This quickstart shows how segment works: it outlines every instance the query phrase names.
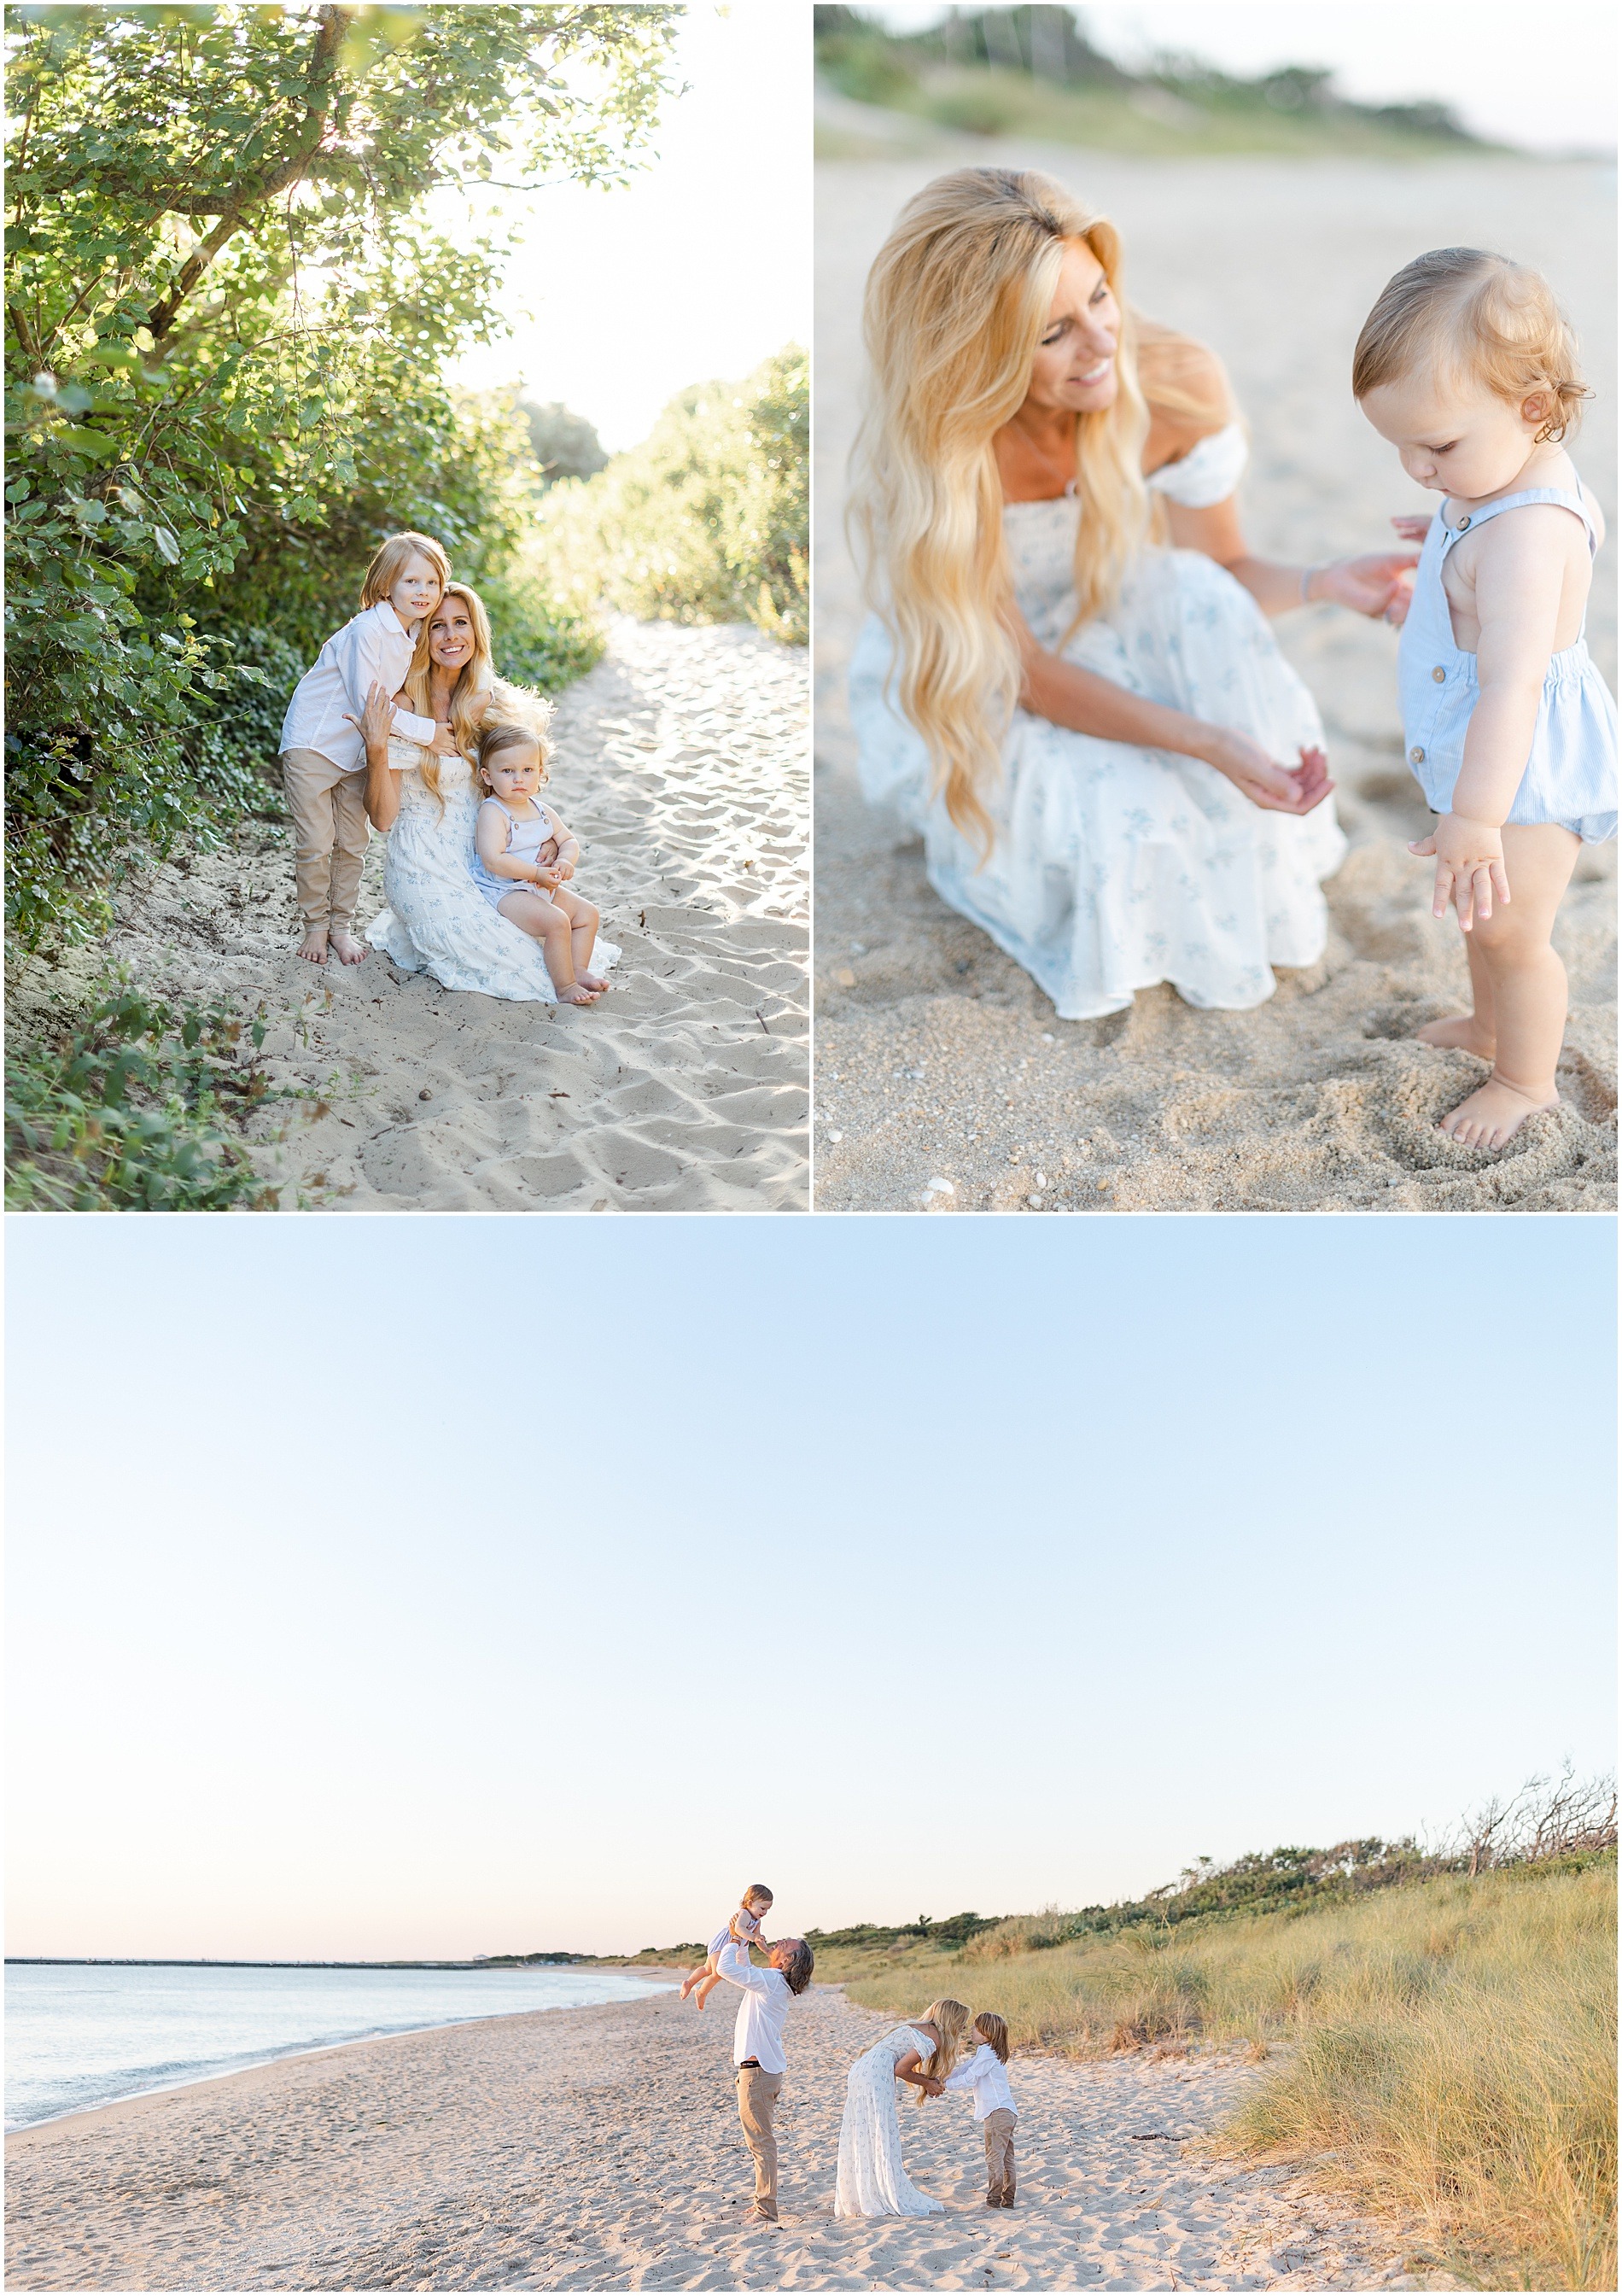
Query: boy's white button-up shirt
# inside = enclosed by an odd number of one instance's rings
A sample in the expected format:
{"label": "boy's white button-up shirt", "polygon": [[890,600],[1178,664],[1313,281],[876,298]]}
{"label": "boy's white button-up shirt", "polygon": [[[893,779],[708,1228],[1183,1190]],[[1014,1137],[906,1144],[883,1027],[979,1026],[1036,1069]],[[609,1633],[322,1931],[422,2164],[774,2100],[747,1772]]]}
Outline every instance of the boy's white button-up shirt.
{"label": "boy's white button-up shirt", "polygon": [[[380,682],[390,696],[398,690],[412,660],[415,642],[386,599],[356,615],[324,644],[315,664],[301,678],[291,700],[280,736],[280,750],[309,749],[328,758],[342,772],[358,771],[365,764],[365,740],[357,727],[345,722],[345,713],[359,718],[370,685]],[[404,739],[431,748],[437,731],[434,720],[397,709],[392,729]]]}
{"label": "boy's white button-up shirt", "polygon": [[1017,2114],[1006,2066],[988,2044],[981,2044],[974,2057],[948,2076],[944,2085],[947,2090],[973,2090],[973,2119],[982,2122],[995,2111],[1001,2109]]}
{"label": "boy's white button-up shirt", "polygon": [[776,1968],[757,1969],[749,1961],[747,1949],[734,1941],[717,1956],[717,1972],[744,1990],[734,2030],[734,2062],[741,2064],[752,2056],[766,2072],[781,2074],[787,2070],[782,2033],[789,2008],[794,1997],[785,1978]]}

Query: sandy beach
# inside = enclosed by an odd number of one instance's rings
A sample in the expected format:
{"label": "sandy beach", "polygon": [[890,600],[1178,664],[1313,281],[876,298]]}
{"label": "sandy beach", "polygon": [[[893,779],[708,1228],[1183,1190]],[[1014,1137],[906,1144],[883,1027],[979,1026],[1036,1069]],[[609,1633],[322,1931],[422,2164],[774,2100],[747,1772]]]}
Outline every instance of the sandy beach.
{"label": "sandy beach", "polygon": [[8,2139],[9,2286],[31,2289],[498,2288],[1399,2288],[1456,2284],[1407,2272],[1398,2235],[1366,2223],[1291,2171],[1241,2166],[1197,2147],[1266,2069],[1233,2057],[1134,2056],[1102,2062],[1018,2058],[1020,2202],[1012,2213],[983,2209],[983,2153],[965,2100],[903,2111],[909,2171],[946,2211],[929,2220],[837,2221],[831,2207],[846,2066],[889,2021],[817,1986],[792,2014],[790,2078],[779,2119],[783,2224],[776,2234],[743,2226],[751,2185],[731,2085],[731,2016],[686,2008],[672,1998],[487,2021],[328,2051],[46,2124]]}
{"label": "sandy beach", "polygon": [[859,301],[866,269],[899,205],[936,172],[967,161],[1043,166],[1108,209],[1123,227],[1133,299],[1221,351],[1252,431],[1253,459],[1241,497],[1256,547],[1298,563],[1385,543],[1388,515],[1426,506],[1349,400],[1349,348],[1375,289],[1421,248],[1462,242],[1504,248],[1548,270],[1573,311],[1597,400],[1572,451],[1612,527],[1589,607],[1589,643],[1615,686],[1613,175],[1602,166],[1473,158],[1398,165],[1246,160],[1151,162],[1112,154],[944,138],[929,153],[824,161],[818,190],[816,756],[817,884],[816,1204],[826,1210],[1610,1210],[1615,1204],[1615,846],[1585,849],[1555,935],[1572,981],[1560,1111],[1530,1121],[1499,1156],[1455,1147],[1434,1124],[1484,1073],[1479,1062],[1416,1045],[1414,1028],[1460,1005],[1467,976],[1457,929],[1429,917],[1429,871],[1403,849],[1429,822],[1404,763],[1395,685],[1396,633],[1321,606],[1274,625],[1323,709],[1350,856],[1327,888],[1332,922],[1326,955],[1252,1013],[1196,1013],[1163,985],[1106,1020],[1064,1023],[1022,970],[938,899],[924,877],[921,846],[862,804],[842,686],[861,604],[838,516],[860,388]]}
{"label": "sandy beach", "polygon": [[[560,698],[551,793],[584,844],[580,880],[623,952],[610,994],[589,1009],[515,1003],[449,991],[372,953],[360,966],[313,968],[299,961],[289,830],[250,824],[229,851],[164,866],[124,896],[108,954],[159,993],[206,1000],[222,995],[269,1028],[263,1052],[272,1082],[306,1097],[266,1104],[250,1126],[255,1160],[287,1211],[794,1210],[807,1208],[808,864],[806,791],[806,654],[742,626],[689,627],[616,620],[605,660]],[[365,922],[382,907],[382,840],[373,839],[358,914]]]}

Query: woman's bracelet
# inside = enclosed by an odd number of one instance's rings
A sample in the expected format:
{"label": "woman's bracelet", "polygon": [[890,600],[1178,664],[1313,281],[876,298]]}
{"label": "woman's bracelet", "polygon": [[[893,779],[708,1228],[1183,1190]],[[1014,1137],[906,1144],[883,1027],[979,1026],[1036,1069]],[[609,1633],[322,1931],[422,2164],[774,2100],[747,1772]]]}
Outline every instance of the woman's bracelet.
{"label": "woman's bracelet", "polygon": [[1304,604],[1312,603],[1309,594],[1310,582],[1315,575],[1326,570],[1331,562],[1319,562],[1302,569],[1299,585],[1300,602]]}

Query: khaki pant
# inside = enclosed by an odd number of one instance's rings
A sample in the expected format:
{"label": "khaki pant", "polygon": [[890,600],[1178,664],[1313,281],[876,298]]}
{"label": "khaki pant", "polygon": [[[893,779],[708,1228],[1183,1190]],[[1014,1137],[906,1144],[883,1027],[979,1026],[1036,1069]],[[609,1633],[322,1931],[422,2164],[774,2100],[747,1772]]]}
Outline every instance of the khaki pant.
{"label": "khaki pant", "polygon": [[306,926],[347,930],[352,923],[370,832],[365,804],[365,771],[344,772],[323,754],[308,749],[293,749],[282,752],[284,792],[294,824],[298,901]]}
{"label": "khaki pant", "polygon": [[740,2117],[756,2171],[755,2208],[773,2222],[777,2218],[777,2152],[774,2128],[774,2109],[782,2089],[782,2076],[753,2067],[739,2066],[736,2075]]}
{"label": "khaki pant", "polygon": [[987,2202],[1012,2204],[1015,2196],[1014,2135],[1016,2114],[1005,2108],[999,2108],[988,2114],[983,2125],[987,2171]]}

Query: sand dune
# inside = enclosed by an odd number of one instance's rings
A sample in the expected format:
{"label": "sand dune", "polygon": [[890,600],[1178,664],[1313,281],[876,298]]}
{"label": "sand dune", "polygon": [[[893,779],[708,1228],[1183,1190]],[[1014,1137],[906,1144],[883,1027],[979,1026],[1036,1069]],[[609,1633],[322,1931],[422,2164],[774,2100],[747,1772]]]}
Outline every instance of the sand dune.
{"label": "sand dune", "polygon": [[1615,1203],[1615,846],[1586,850],[1556,935],[1573,984],[1560,1111],[1530,1122],[1500,1156],[1454,1147],[1434,1126],[1485,1071],[1466,1054],[1432,1052],[1411,1040],[1422,1021],[1460,1007],[1467,975],[1456,928],[1429,918],[1429,872],[1403,850],[1429,824],[1403,763],[1392,632],[1323,607],[1286,617],[1275,627],[1323,709],[1351,854],[1329,889],[1333,926],[1326,957],[1252,1014],[1195,1013],[1163,986],[1105,1021],[1063,1022],[1020,969],[939,901],[924,878],[921,853],[861,803],[843,695],[844,666],[861,608],[836,513],[860,387],[859,297],[867,265],[905,197],[944,166],[985,159],[1046,168],[1106,208],[1123,226],[1134,299],[1221,350],[1253,431],[1245,515],[1256,546],[1296,562],[1383,544],[1388,515],[1425,504],[1350,402],[1347,372],[1357,325],[1383,278],[1422,247],[1463,242],[1503,247],[1547,267],[1574,312],[1598,401],[1573,451],[1614,530],[1597,570],[1589,639],[1609,678],[1616,677],[1612,188],[1602,168],[1473,159],[1405,165],[1241,160],[1151,163],[1110,154],[973,143],[890,161],[828,162],[818,171],[816,1202],[822,1210],[1609,1210]]}
{"label": "sand dune", "polygon": [[[373,954],[361,966],[314,970],[298,960],[286,831],[249,827],[232,852],[161,869],[124,901],[111,954],[163,992],[202,998],[224,992],[269,1023],[265,1053],[274,1080],[307,1097],[267,1107],[253,1120],[255,1157],[286,1210],[804,1210],[807,1202],[807,947],[806,655],[746,627],[688,627],[617,621],[606,660],[560,699],[553,785],[559,808],[584,841],[580,880],[623,952],[611,994],[589,1009],[524,1004],[448,991]],[[373,839],[359,912],[364,921],[381,908],[382,841]]]}
{"label": "sand dune", "polygon": [[774,2233],[743,2226],[751,2185],[731,2087],[731,2018],[660,1997],[651,2002],[506,2019],[358,2045],[50,2124],[9,2140],[9,2284],[20,2288],[821,2289],[1397,2288],[1457,2284],[1407,2275],[1397,2234],[1372,2226],[1295,2176],[1191,2152],[1265,2070],[1229,2057],[1015,2061],[1020,2196],[1012,2212],[983,2209],[983,2154],[964,2100],[903,2109],[908,2168],[946,2212],[925,2220],[838,2221],[831,2212],[844,2070],[886,2021],[817,1987],[793,2013],[791,2077],[780,2120],[783,2226]]}

